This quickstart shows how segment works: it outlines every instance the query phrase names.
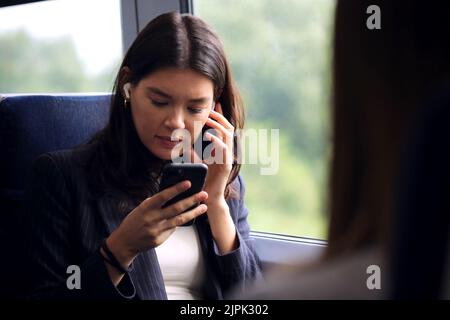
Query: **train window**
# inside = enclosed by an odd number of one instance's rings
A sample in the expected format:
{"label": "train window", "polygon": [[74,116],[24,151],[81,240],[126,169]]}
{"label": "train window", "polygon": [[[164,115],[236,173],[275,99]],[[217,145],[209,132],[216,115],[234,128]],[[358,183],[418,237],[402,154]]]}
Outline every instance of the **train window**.
{"label": "train window", "polygon": [[[195,14],[206,20],[218,33],[222,39],[231,62],[233,72],[243,97],[246,109],[247,128],[256,128],[266,130],[266,137],[256,134],[259,147],[263,139],[270,141],[271,129],[279,129],[279,154],[272,152],[272,159],[243,162],[242,171],[247,187],[246,202],[251,213],[249,217],[253,230],[325,239],[327,220],[325,214],[329,146],[329,114],[328,103],[330,98],[331,48],[334,0],[286,0],[274,2],[270,0],[229,1],[213,0],[195,0],[194,5]],[[264,174],[262,169],[272,162],[272,172]],[[272,150],[277,149],[275,137],[270,146]],[[248,148],[243,153],[250,152],[251,143]]]}
{"label": "train window", "polygon": [[7,93],[66,92],[111,91],[113,79],[118,67],[122,53],[122,45],[120,7],[120,0],[61,0],[57,1],[43,1],[27,4],[0,8],[0,82],[0,92]]}

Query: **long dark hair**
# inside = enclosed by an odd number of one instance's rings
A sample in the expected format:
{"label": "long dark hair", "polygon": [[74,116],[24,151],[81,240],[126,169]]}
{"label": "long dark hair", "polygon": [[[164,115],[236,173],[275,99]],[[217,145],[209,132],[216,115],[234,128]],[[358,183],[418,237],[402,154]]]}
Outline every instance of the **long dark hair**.
{"label": "long dark hair", "polygon": [[[445,16],[449,12],[440,5],[426,5],[417,0],[397,1],[339,1],[336,14],[334,48],[333,140],[333,151],[330,180],[330,216],[328,257],[370,245],[380,245],[385,249],[389,242],[393,216],[397,176],[403,147],[422,103],[450,74],[450,45],[447,40],[450,27]],[[378,5],[381,10],[381,30],[370,30],[365,26],[369,15],[365,12],[370,5]]]}
{"label": "long dark hair", "polygon": [[[102,192],[118,191],[127,196],[141,200],[153,194],[158,191],[157,178],[165,162],[155,156],[141,143],[134,126],[129,107],[125,107],[124,100],[121,90],[125,82],[130,82],[134,85],[153,72],[163,67],[174,67],[182,69],[190,68],[208,77],[214,83],[214,100],[221,103],[224,116],[233,124],[236,129],[241,129],[244,125],[244,112],[240,96],[232,78],[230,68],[224,52],[223,46],[218,37],[206,23],[199,18],[191,15],[172,12],[160,15],[149,23],[138,35],[126,54],[121,65],[115,81],[111,103],[111,111],[109,121],[106,127],[92,138],[89,144],[97,147],[94,157],[90,163],[90,177],[95,190]],[[236,195],[230,184],[234,181],[239,172],[240,164],[234,164],[229,179],[226,190],[226,197]],[[130,72],[125,80],[123,73],[124,68],[128,68]],[[236,158],[237,152],[237,147],[234,152]]]}

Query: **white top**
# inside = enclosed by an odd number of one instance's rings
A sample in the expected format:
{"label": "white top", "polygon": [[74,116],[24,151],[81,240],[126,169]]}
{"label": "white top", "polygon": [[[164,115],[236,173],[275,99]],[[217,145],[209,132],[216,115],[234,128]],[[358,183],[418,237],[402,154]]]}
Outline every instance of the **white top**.
{"label": "white top", "polygon": [[155,248],[160,266],[162,272],[168,299],[171,300],[193,300],[202,298],[202,288],[205,272],[204,258],[201,249],[199,238],[195,228],[192,224],[192,226],[178,227],[172,235],[162,244]]}

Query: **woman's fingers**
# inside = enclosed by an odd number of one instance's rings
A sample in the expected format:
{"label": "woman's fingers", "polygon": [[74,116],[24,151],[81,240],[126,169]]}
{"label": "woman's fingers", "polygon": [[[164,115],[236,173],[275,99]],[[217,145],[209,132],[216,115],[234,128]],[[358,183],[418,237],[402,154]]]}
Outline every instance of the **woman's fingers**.
{"label": "woman's fingers", "polygon": [[[228,145],[224,143],[221,138],[215,136],[209,133],[206,133],[206,139],[210,140],[214,146],[212,150],[211,151],[211,157],[206,157],[205,159],[205,163],[208,164],[218,163],[222,164],[226,164],[230,162],[231,161],[230,156],[231,154],[232,156],[232,150],[233,146],[232,145]],[[219,157],[218,159],[216,158]]]}
{"label": "woman's fingers", "polygon": [[208,119],[206,123],[206,124],[213,128],[217,130],[217,137],[221,140],[223,140],[226,145],[231,146],[232,146],[234,130],[232,129],[227,129],[217,122],[209,118]]}
{"label": "woman's fingers", "polygon": [[216,111],[211,110],[209,117],[205,124],[216,130],[217,136],[211,134],[207,132],[206,134],[206,138],[214,143],[217,148],[224,149],[226,153],[229,147],[232,151],[233,146],[234,132],[234,127],[223,115],[221,104],[217,102],[216,107]]}
{"label": "woman's fingers", "polygon": [[182,225],[199,216],[207,211],[207,206],[204,204],[200,204],[200,205],[184,213],[179,214],[167,220],[164,227],[163,226],[163,230],[166,230],[174,228]]}
{"label": "woman's fingers", "polygon": [[218,111],[211,110],[209,116],[212,118],[216,120],[224,126],[225,128],[230,129],[234,129],[234,127],[225,117],[221,112],[216,112]]}
{"label": "woman's fingers", "polygon": [[179,201],[169,206],[162,211],[162,218],[169,219],[174,217],[182,213],[196,204],[200,202],[205,201],[208,197],[207,193],[204,191],[202,191],[189,197],[185,199]]}
{"label": "woman's fingers", "polygon": [[191,187],[191,183],[189,180],[185,180],[156,194],[149,198],[143,201],[142,205],[144,209],[158,209],[162,207],[165,203],[177,195]]}
{"label": "woman's fingers", "polygon": [[234,127],[223,114],[222,108],[220,103],[217,103],[216,106],[215,110],[211,110],[209,116],[210,118],[207,119],[207,124],[209,121],[209,125],[226,134],[226,132],[233,134],[234,130]]}
{"label": "woman's fingers", "polygon": [[206,133],[206,138],[211,141],[211,142],[215,144],[215,146],[221,149],[227,150],[227,146],[223,141],[223,140],[218,137],[215,136],[209,133]]}
{"label": "woman's fingers", "polygon": [[[216,118],[212,119],[213,118],[212,114],[210,114],[211,118],[208,118],[206,122],[206,125],[208,125],[217,130],[224,133],[225,134],[233,134],[234,130],[234,128],[233,126],[229,127],[228,124],[221,123],[220,121],[216,119]],[[218,121],[213,120],[215,119]]]}

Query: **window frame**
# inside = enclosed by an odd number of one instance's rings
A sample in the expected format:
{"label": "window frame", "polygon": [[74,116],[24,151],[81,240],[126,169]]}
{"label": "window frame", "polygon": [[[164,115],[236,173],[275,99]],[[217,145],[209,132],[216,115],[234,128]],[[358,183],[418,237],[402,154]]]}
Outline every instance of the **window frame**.
{"label": "window frame", "polygon": [[194,4],[192,0],[150,0],[152,1],[144,0],[121,0],[121,13],[122,35],[123,52],[126,52],[136,37],[140,30],[144,28],[147,23],[159,15],[166,12],[175,11],[194,14]]}

